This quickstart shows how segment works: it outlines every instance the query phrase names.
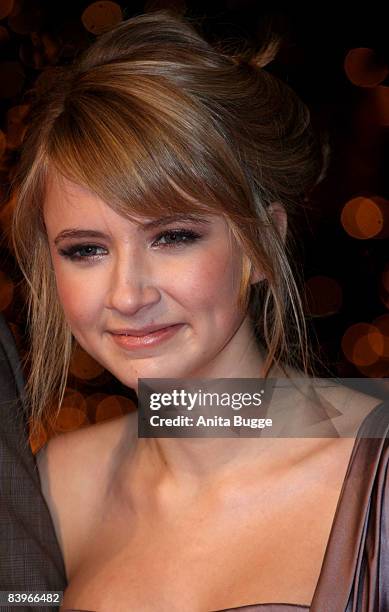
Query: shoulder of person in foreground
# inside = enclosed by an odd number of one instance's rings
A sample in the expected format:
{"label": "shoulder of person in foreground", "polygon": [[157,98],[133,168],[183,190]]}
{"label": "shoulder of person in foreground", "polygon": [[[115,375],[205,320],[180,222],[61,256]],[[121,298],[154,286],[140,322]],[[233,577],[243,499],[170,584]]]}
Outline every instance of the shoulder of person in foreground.
{"label": "shoulder of person in foreground", "polygon": [[0,590],[62,590],[65,584],[65,572],[53,525],[40,489],[38,475],[33,455],[28,441],[24,400],[24,382],[18,354],[13,337],[4,319],[0,314],[0,473],[0,535],[1,543]]}

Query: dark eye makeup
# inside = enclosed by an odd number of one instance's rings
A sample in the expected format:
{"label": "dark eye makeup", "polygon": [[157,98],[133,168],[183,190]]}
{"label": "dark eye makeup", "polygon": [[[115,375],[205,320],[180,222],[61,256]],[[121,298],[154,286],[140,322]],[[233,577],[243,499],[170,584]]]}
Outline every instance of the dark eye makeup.
{"label": "dark eye makeup", "polygon": [[[202,238],[201,234],[188,229],[172,229],[159,233],[152,244],[163,248],[179,248],[183,246],[192,244]],[[73,261],[82,261],[99,259],[107,253],[107,248],[90,243],[76,244],[66,247],[57,249],[60,255]]]}

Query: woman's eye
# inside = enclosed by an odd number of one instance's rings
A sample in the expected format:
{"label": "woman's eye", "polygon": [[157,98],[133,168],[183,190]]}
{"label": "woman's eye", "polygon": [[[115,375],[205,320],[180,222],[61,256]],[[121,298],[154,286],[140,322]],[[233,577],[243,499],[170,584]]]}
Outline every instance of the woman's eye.
{"label": "woman's eye", "polygon": [[106,249],[103,248],[96,245],[75,245],[68,248],[62,249],[59,250],[60,255],[73,261],[78,260],[90,260],[99,259],[102,255],[106,254]]}
{"label": "woman's eye", "polygon": [[186,243],[192,243],[201,238],[201,236],[195,232],[191,230],[181,229],[175,230],[169,230],[162,233],[158,235],[155,241],[164,247],[171,247],[180,246]]}
{"label": "woman's eye", "polygon": [[[187,244],[191,244],[202,237],[192,230],[182,229],[175,229],[173,230],[168,230],[159,234],[154,241],[153,244],[164,248],[170,248],[179,247]],[[73,245],[67,248],[63,248],[59,250],[59,254],[63,257],[75,261],[86,262],[99,260],[107,254],[107,249],[93,244],[86,244],[84,245]]]}

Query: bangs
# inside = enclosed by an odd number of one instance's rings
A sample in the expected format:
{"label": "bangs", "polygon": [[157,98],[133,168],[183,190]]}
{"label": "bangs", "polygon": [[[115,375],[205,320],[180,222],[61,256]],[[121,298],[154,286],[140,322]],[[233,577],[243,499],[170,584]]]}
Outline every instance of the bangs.
{"label": "bangs", "polygon": [[123,71],[114,74],[110,66],[109,83],[103,80],[102,69],[78,82],[74,92],[66,101],[63,112],[56,119],[49,137],[46,150],[47,164],[61,175],[93,192],[114,210],[127,217],[144,217],[153,218],[180,213],[222,213],[226,208],[222,203],[224,198],[235,199],[230,192],[226,193],[227,177],[222,176],[226,171],[211,142],[221,139],[210,124],[206,125],[193,100],[180,90],[168,86],[160,79],[126,75],[128,81],[123,91]]}

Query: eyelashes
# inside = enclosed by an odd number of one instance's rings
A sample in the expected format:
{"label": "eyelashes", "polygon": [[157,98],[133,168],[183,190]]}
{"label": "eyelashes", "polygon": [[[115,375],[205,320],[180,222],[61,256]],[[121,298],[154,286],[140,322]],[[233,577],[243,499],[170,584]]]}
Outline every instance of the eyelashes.
{"label": "eyelashes", "polygon": [[[201,235],[191,230],[185,229],[173,229],[162,232],[158,235],[152,244],[160,243],[161,248],[175,249],[192,244],[201,239]],[[76,244],[66,248],[60,248],[58,251],[62,257],[75,261],[97,260],[107,254],[107,248],[90,243],[88,244]]]}
{"label": "eyelashes", "polygon": [[95,245],[89,244],[87,245],[74,245],[68,248],[59,249],[59,254],[63,257],[74,261],[78,260],[97,259],[101,257],[102,253],[96,253],[96,251],[104,251],[103,255],[106,253],[106,249],[102,247]]}
{"label": "eyelashes", "polygon": [[169,237],[170,242],[165,243],[165,246],[176,246],[188,243],[190,244],[200,239],[201,238],[200,234],[188,229],[175,229],[171,230],[168,230],[161,233],[157,236],[156,241],[159,242],[163,238]]}

